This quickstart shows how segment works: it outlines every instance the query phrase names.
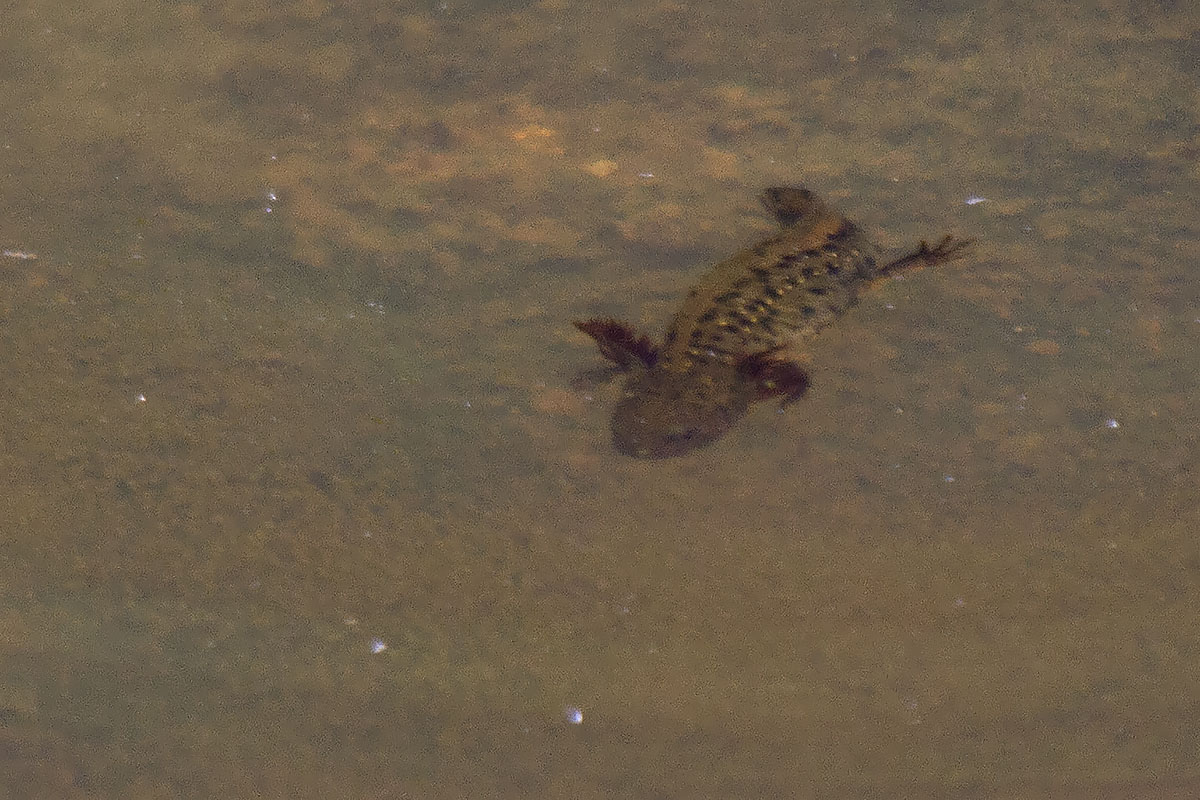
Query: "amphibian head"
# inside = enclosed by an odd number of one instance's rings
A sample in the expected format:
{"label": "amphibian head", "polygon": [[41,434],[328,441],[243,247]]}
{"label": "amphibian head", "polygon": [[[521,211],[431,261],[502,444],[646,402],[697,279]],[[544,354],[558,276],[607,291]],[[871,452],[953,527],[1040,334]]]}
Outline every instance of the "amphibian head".
{"label": "amphibian head", "polygon": [[715,364],[682,371],[659,366],[632,374],[625,388],[625,397],[617,404],[612,421],[613,441],[619,452],[636,457],[651,458],[678,456],[705,445],[722,436],[745,412],[755,397],[754,388],[741,379],[734,365]]}

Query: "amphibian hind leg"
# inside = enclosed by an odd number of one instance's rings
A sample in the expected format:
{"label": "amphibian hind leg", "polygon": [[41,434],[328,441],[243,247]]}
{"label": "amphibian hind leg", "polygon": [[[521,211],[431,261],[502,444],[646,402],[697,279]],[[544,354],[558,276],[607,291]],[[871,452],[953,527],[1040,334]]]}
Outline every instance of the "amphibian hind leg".
{"label": "amphibian hind leg", "polygon": [[658,349],[647,336],[641,334],[628,324],[611,318],[594,318],[573,322],[575,327],[594,339],[602,355],[622,369],[628,369],[636,366],[653,367],[658,357]]}
{"label": "amphibian hind leg", "polygon": [[738,371],[745,378],[754,382],[759,400],[775,397],[781,397],[781,407],[797,400],[804,394],[810,383],[807,371],[797,362],[779,357],[780,346],[744,357],[738,364]]}
{"label": "amphibian hind leg", "polygon": [[909,269],[928,267],[960,258],[974,245],[974,239],[963,239],[947,234],[932,249],[925,240],[921,240],[917,249],[886,264],[877,270],[880,276],[890,276]]}

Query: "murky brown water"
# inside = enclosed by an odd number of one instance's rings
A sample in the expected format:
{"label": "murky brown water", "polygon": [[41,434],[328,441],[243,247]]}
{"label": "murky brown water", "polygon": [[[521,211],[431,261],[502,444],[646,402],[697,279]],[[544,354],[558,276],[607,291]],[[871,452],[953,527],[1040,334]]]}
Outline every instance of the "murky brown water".
{"label": "murky brown water", "polygon": [[[1198,14],[1183,3],[856,5],[581,5],[549,0],[514,11],[491,4],[147,6],[119,0],[77,12],[34,2],[9,11],[1,37],[0,332],[3,431],[0,797],[1183,798],[1200,794],[1200,561],[1197,551],[1200,336]],[[754,194],[778,182],[805,182],[896,249],[950,231],[980,239],[974,259],[884,285],[811,349],[812,391],[782,415],[764,405],[714,446],[682,459],[640,463],[611,451],[607,420],[620,386],[591,374],[600,361],[571,318],[609,312],[659,332],[690,283],[711,263],[770,229]]]}

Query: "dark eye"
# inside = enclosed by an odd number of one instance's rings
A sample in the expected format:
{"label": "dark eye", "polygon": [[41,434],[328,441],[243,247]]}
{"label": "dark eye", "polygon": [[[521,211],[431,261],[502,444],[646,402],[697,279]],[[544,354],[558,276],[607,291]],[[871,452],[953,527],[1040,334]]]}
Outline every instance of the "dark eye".
{"label": "dark eye", "polygon": [[678,433],[672,433],[670,436],[671,439],[677,441],[686,441],[700,434],[701,432],[699,428],[690,428],[686,430]]}

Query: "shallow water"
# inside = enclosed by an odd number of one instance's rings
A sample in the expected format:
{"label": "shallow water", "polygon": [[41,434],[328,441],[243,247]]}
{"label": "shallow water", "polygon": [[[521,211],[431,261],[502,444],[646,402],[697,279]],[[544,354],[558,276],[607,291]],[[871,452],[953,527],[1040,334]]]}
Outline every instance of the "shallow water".
{"label": "shallow water", "polygon": [[[0,134],[0,347],[5,355],[2,653],[0,797],[1190,797],[1200,790],[1200,557],[1196,556],[1200,298],[1197,280],[1197,13],[1180,3],[1100,2],[1052,11],[1037,3],[779,7],[769,3],[582,7],[550,0],[511,11],[500,5],[209,7],[107,3],[71,15],[37,2],[12,12],[0,37],[6,124]],[[950,231],[980,240],[973,259],[886,283],[810,348],[811,392],[781,414],[764,404],[715,445],[684,458],[642,463],[612,451],[607,419],[620,390],[570,319],[603,312],[659,332],[702,269],[771,229],[754,198],[763,185],[804,182],[896,251]]]}

